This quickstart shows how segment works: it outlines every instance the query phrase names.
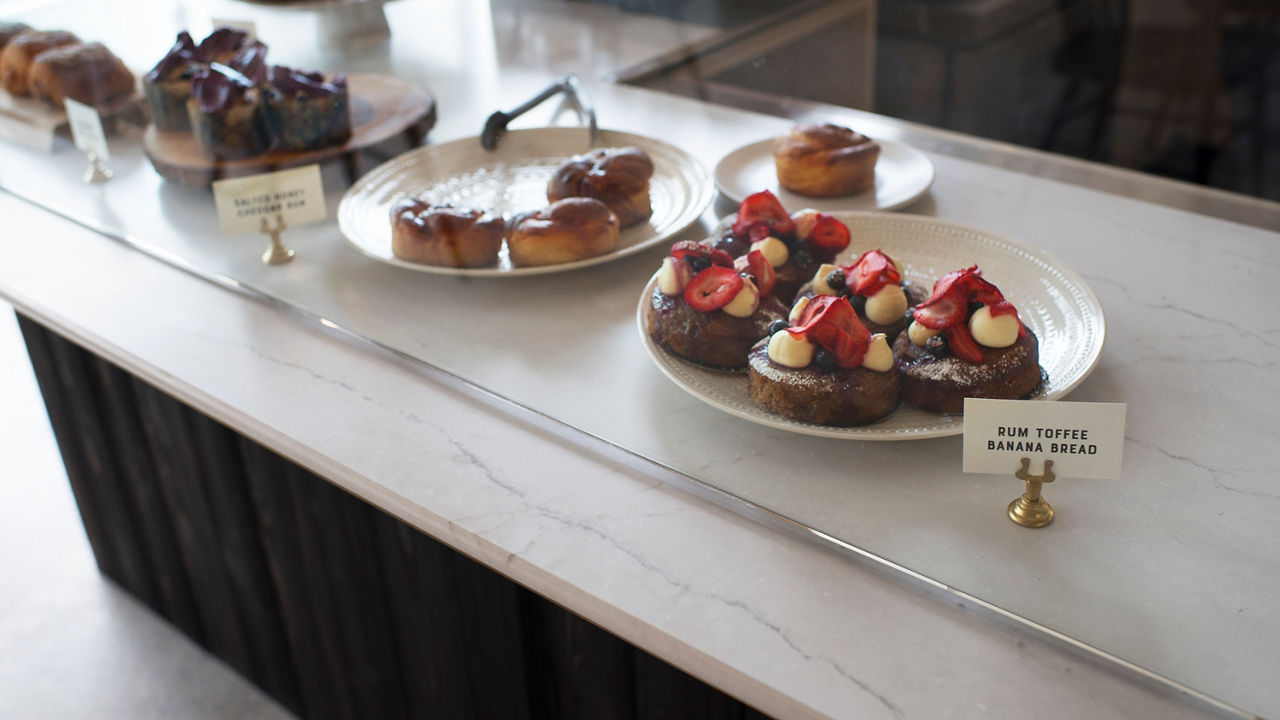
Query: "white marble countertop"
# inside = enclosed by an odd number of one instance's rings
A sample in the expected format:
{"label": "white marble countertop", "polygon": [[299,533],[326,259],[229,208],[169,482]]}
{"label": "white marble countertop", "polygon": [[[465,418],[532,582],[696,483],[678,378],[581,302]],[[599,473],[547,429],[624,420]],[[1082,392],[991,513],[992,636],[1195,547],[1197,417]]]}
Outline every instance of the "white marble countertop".
{"label": "white marble countertop", "polygon": [[[765,711],[782,716],[917,717],[1023,717],[1030,711],[1013,688],[1037,688],[1037,717],[1192,717],[1216,708],[888,569],[728,512],[679,476],[467,388],[437,372],[303,322],[284,308],[214,286],[12,197],[0,193],[0,297],[219,419],[532,589]],[[930,196],[907,210],[965,222],[1050,250],[1088,279],[1108,310],[1109,340],[1102,366],[1071,398],[1131,403],[1125,480],[1111,488],[1088,482],[1054,484],[1053,493],[1070,511],[1048,533],[1028,534],[993,513],[1018,489],[1010,483],[959,475],[959,442],[947,440],[901,445],[814,442],[744,427],[684,396],[646,363],[630,315],[635,292],[598,289],[647,271],[661,252],[610,265],[585,282],[601,292],[608,354],[635,378],[646,412],[670,414],[675,431],[664,436],[641,424],[612,427],[638,443],[668,443],[684,429],[708,426],[717,437],[746,433],[766,459],[822,450],[832,457],[899,471],[860,473],[849,485],[810,488],[819,494],[776,493],[722,465],[678,469],[838,535],[923,574],[1232,704],[1269,715],[1280,711],[1274,686],[1279,538],[1265,469],[1275,458],[1265,431],[1278,419],[1257,389],[1273,381],[1280,330],[1264,319],[1238,320],[1273,296],[1266,269],[1276,266],[1277,234],[1005,169],[1025,162],[1053,163],[1038,154],[994,148],[991,163],[933,152],[939,178]],[[376,279],[386,293],[434,299],[416,274],[351,261],[352,252],[330,223],[295,235],[300,254],[288,277],[231,256],[197,212],[198,197],[163,186],[127,142],[113,152],[119,177],[104,187],[60,196],[79,161],[66,151],[41,161],[45,172],[14,175],[33,156],[0,148],[0,184],[107,225],[365,332],[414,356],[432,353],[395,329],[303,291],[310,285],[350,290]],[[643,44],[604,49],[624,18],[608,13],[586,19],[537,4],[458,19],[505,37],[472,67],[449,66],[447,52],[421,61],[442,108],[433,142],[470,135],[488,110],[514,105],[563,69],[600,72],[601,57],[630,63]],[[786,126],[782,121],[629,88],[595,85],[603,125],[638,131],[659,129],[710,165],[725,151]],[[549,26],[593,44],[568,56],[530,48]],[[909,136],[929,131],[851,112],[870,134]],[[649,21],[653,36],[698,37],[704,30]],[[516,383],[532,370],[478,361],[476,374],[509,372]],[[907,511],[924,503],[933,521],[902,533]],[[355,70],[388,63],[371,55],[348,59]],[[551,282],[522,286],[556,299]],[[848,513],[850,486],[866,513]],[[420,6],[406,1],[388,7],[411,16]],[[420,78],[412,63],[391,62],[398,72]],[[446,368],[459,362],[446,353],[428,358]]]}

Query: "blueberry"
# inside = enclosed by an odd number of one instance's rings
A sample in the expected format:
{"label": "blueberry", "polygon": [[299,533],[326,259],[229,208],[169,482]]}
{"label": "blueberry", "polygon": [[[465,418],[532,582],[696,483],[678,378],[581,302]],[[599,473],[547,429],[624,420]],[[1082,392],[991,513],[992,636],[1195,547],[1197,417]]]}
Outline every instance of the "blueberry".
{"label": "blueberry", "polygon": [[849,295],[849,301],[855,311],[860,314],[865,314],[865,308],[867,300],[866,297],[854,293]]}
{"label": "blueberry", "polygon": [[831,289],[838,290],[844,288],[846,281],[843,271],[836,269],[838,270],[832,270],[825,278],[826,283]]}
{"label": "blueberry", "polygon": [[694,272],[697,273],[710,267],[711,262],[708,258],[696,256],[689,256],[688,261]]}
{"label": "blueberry", "polygon": [[812,257],[808,250],[804,248],[799,248],[792,252],[790,261],[798,267],[806,267],[812,263]]}
{"label": "blueberry", "polygon": [[949,353],[949,349],[946,339],[940,335],[935,335],[928,338],[925,343],[925,350],[931,355],[935,357],[944,357]]}
{"label": "blueberry", "polygon": [[768,326],[768,332],[770,336],[779,332],[786,330],[789,326],[789,323],[786,319],[780,318],[775,320]]}
{"label": "blueberry", "polygon": [[832,353],[824,349],[818,349],[815,354],[814,358],[814,362],[819,368],[826,369],[833,369],[836,365],[836,359]]}
{"label": "blueberry", "polygon": [[909,324],[914,321],[914,308],[909,307],[905,313],[903,318],[905,322]]}

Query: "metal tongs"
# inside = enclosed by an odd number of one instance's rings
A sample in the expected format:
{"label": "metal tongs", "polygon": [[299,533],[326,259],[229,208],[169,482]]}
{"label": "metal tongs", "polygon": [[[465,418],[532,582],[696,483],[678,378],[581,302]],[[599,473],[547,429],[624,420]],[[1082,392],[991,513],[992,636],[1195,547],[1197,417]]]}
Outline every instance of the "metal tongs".
{"label": "metal tongs", "polygon": [[509,112],[496,111],[488,117],[480,137],[481,146],[488,151],[495,150],[503,134],[511,121],[532,109],[551,97],[563,92],[565,96],[564,104],[573,106],[579,117],[587,126],[590,145],[594,145],[598,132],[596,115],[591,101],[578,77],[573,74],[568,74],[541,92],[530,100]]}

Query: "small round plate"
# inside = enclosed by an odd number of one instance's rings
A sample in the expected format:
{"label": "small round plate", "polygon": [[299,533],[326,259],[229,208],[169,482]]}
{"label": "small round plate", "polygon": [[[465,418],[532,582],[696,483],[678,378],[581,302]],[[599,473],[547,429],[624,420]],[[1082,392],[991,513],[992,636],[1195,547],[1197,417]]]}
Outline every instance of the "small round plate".
{"label": "small round plate", "polygon": [[714,175],[718,190],[738,204],[750,194],[766,189],[772,191],[787,208],[811,208],[825,212],[891,210],[910,204],[927,192],[934,179],[934,166],[927,156],[912,146],[892,141],[876,139],[882,148],[876,166],[875,189],[853,195],[833,198],[817,198],[796,194],[781,188],[778,184],[772,152],[773,139],[747,145],[727,154],[717,164]]}
{"label": "small round plate", "polygon": [[548,266],[518,267],[511,264],[504,244],[495,268],[455,268],[412,263],[393,256],[390,208],[402,198],[416,197],[432,203],[449,203],[459,207],[481,209],[510,217],[521,212],[547,207],[546,185],[556,170],[569,158],[589,150],[586,129],[560,127],[509,131],[494,152],[485,151],[476,137],[416,149],[379,166],[358,181],[343,197],[337,212],[340,229],[350,242],[364,253],[383,262],[427,273],[467,276],[530,275],[568,271],[629,256],[670,239],[697,220],[715,197],[710,175],[696,159],[678,148],[649,137],[607,130],[599,131],[595,147],[637,146],[645,150],[654,161],[655,172],[649,184],[653,214],[647,222],[623,229],[615,251],[579,261]]}
{"label": "small round plate", "polygon": [[[861,242],[857,248],[849,247],[836,261],[847,264],[864,251],[879,248],[903,265],[906,279],[927,290],[940,275],[976,264],[1018,309],[1021,319],[1038,336],[1041,367],[1046,380],[1030,399],[1054,401],[1063,397],[1086,378],[1099,361],[1105,337],[1105,321],[1101,304],[1085,280],[1047,253],[1024,246],[998,235],[933,218],[877,213],[835,213]],[[643,290],[636,314],[643,345],[660,370],[690,394],[720,410],[758,424],[797,433],[850,440],[895,441],[959,435],[963,429],[963,416],[939,414],[902,406],[887,417],[871,425],[849,428],[830,427],[792,420],[757,407],[749,400],[747,372],[709,369],[676,356],[654,342],[645,331],[644,317],[656,282],[656,273]]]}

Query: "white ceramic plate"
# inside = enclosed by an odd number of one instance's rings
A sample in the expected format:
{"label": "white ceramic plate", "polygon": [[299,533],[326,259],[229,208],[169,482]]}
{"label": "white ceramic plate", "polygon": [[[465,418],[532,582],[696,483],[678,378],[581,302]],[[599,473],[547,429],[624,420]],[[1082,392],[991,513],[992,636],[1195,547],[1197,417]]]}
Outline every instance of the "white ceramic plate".
{"label": "white ceramic plate", "polygon": [[747,145],[724,156],[717,164],[714,174],[717,187],[725,196],[738,203],[750,194],[767,189],[776,194],[784,207],[795,209],[813,208],[824,212],[890,210],[905,206],[919,198],[929,189],[934,178],[934,167],[926,155],[911,146],[888,140],[877,140],[882,149],[876,164],[875,189],[849,196],[833,198],[814,198],[789,192],[778,185],[772,151],[773,143],[772,139]]}
{"label": "white ceramic plate", "polygon": [[[859,243],[843,252],[837,262],[848,263],[866,250],[880,248],[904,266],[905,278],[927,290],[940,275],[975,263],[1018,309],[1021,319],[1038,336],[1041,366],[1047,379],[1032,397],[1042,400],[1058,400],[1084,380],[1099,360],[1105,336],[1105,321],[1100,302],[1082,278],[1046,253],[981,230],[926,217],[875,213],[835,213],[849,228]],[[864,427],[840,428],[801,422],[773,414],[754,405],[749,398],[746,372],[714,370],[686,361],[654,343],[645,331],[643,318],[656,280],[656,273],[642,293],[636,315],[643,344],[658,368],[683,389],[716,408],[758,424],[804,434],[855,440],[891,441],[960,435],[964,416],[938,414],[901,406],[885,419]]]}
{"label": "white ceramic plate", "polygon": [[390,208],[403,197],[417,197],[430,202],[486,210],[507,216],[547,207],[546,186],[552,175],[567,159],[590,149],[585,128],[542,128],[507,132],[494,152],[484,151],[476,137],[423,147],[386,162],[360,179],[343,197],[337,212],[340,229],[349,241],[367,255],[390,264],[429,273],[476,276],[527,275],[569,271],[630,255],[668,240],[696,221],[715,197],[710,175],[696,159],[679,149],[652,138],[602,129],[597,138],[596,147],[637,146],[648,152],[656,168],[649,187],[653,214],[648,221],[622,230],[618,247],[610,253],[574,262],[548,266],[520,267],[511,266],[504,243],[497,267],[466,269],[426,265],[402,260],[393,256]]}

